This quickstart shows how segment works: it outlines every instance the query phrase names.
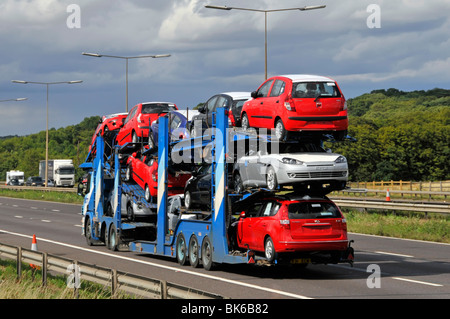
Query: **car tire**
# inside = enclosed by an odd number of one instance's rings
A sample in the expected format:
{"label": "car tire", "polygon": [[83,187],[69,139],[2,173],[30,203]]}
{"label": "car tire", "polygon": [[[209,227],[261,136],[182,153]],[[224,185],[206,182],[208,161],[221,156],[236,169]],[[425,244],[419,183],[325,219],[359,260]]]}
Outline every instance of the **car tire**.
{"label": "car tire", "polygon": [[243,191],[243,185],[242,180],[239,173],[237,171],[234,176],[234,191],[239,194],[240,193]]}
{"label": "car tire", "polygon": [[132,177],[132,169],[131,164],[127,166],[125,175],[125,179],[127,182],[131,181]]}
{"label": "car tire", "polygon": [[137,143],[139,142],[139,138],[136,133],[136,132],[133,131],[132,134],[132,143]]}
{"label": "car tire", "polygon": [[130,221],[134,221],[135,217],[133,207],[132,209],[132,204],[129,204],[127,207],[127,219]]}
{"label": "car tire", "polygon": [[244,131],[250,130],[249,129],[250,127],[248,118],[247,114],[243,114],[241,121],[241,126]]}
{"label": "car tire", "polygon": [[145,188],[145,190],[144,197],[146,201],[150,203],[151,196],[149,187],[146,183]]}
{"label": "car tire", "polygon": [[184,198],[185,206],[186,210],[192,209],[193,207],[192,201],[192,197],[190,191],[186,191],[185,194]]}
{"label": "car tire", "polygon": [[266,184],[267,188],[271,191],[275,191],[278,187],[278,184],[275,169],[274,171],[273,167],[269,167],[266,173]]}
{"label": "car tire", "polygon": [[281,119],[278,119],[275,124],[275,134],[278,139],[282,141],[284,141],[285,140],[287,136],[287,132]]}
{"label": "car tire", "polygon": [[264,243],[264,251],[265,257],[270,263],[274,262],[276,254],[274,246],[273,241],[270,237],[267,237]]}

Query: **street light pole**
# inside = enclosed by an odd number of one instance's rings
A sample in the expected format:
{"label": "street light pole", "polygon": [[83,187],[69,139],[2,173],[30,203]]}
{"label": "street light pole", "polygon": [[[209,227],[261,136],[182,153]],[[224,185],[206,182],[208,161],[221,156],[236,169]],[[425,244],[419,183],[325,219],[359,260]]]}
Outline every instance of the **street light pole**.
{"label": "street light pole", "polygon": [[268,77],[268,69],[267,65],[268,55],[268,43],[267,39],[268,19],[268,13],[272,12],[291,11],[296,10],[305,11],[325,8],[327,5],[309,6],[292,8],[280,9],[273,9],[267,10],[248,8],[231,7],[223,6],[205,5],[205,8],[212,9],[224,10],[228,11],[233,10],[238,10],[258,12],[263,12],[265,15],[265,79],[269,78]]}
{"label": "street light pole", "polygon": [[128,61],[129,59],[148,58],[163,58],[172,56],[170,54],[152,55],[132,56],[121,56],[107,55],[95,53],[89,53],[83,52],[82,55],[94,57],[105,57],[122,59],[126,60],[126,112],[128,112]]}
{"label": "street light pole", "polygon": [[48,155],[49,133],[48,128],[49,120],[49,87],[50,85],[59,84],[73,84],[82,83],[83,81],[73,81],[51,82],[36,82],[28,81],[16,80],[12,80],[13,83],[26,84],[37,84],[46,85],[46,132],[45,163],[45,187],[48,187]]}

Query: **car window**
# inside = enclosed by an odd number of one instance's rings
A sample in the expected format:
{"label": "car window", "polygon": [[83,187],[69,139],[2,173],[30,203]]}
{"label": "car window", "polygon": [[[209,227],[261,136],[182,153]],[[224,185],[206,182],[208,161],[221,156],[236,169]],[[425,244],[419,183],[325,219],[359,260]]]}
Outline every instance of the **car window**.
{"label": "car window", "polygon": [[246,212],[246,216],[249,217],[254,217],[258,216],[259,212],[264,204],[264,203],[259,202],[257,203],[253,203],[250,207]]}
{"label": "car window", "polygon": [[181,120],[178,116],[174,115],[171,118],[171,126],[170,124],[171,130],[175,130],[176,129],[180,126],[181,122]]}
{"label": "car window", "polygon": [[325,218],[338,218],[342,216],[336,206],[332,203],[328,202],[300,202],[298,203],[293,203],[288,206],[289,219],[302,219]]}
{"label": "car window", "polygon": [[261,97],[267,97],[271,86],[273,82],[273,80],[269,80],[262,85],[258,91],[258,95]]}
{"label": "car window", "polygon": [[125,125],[134,115],[137,109],[137,106],[135,106],[129,113],[124,122]]}
{"label": "car window", "polygon": [[336,83],[332,82],[300,82],[298,83],[293,83],[292,97],[297,98],[315,98],[318,96],[326,98],[335,97],[340,97],[341,95],[336,85]]}
{"label": "car window", "polygon": [[207,101],[206,105],[205,106],[205,111],[207,108],[208,112],[214,112],[214,110],[215,104],[218,98],[218,96],[215,96],[213,97]]}
{"label": "car window", "polygon": [[260,216],[263,217],[273,216],[277,213],[280,206],[280,204],[276,202],[268,202],[263,208],[260,213]]}
{"label": "car window", "polygon": [[211,174],[212,170],[212,165],[206,165],[204,166],[203,166],[199,169],[198,174],[199,175],[206,175]]}
{"label": "car window", "polygon": [[176,110],[173,104],[163,103],[148,103],[142,105],[142,109],[141,113],[144,114],[152,114],[165,113]]}
{"label": "car window", "polygon": [[227,99],[225,97],[221,96],[219,98],[218,96],[217,102],[216,102],[214,111],[216,111],[216,109],[222,107],[226,107],[228,106]]}
{"label": "car window", "polygon": [[270,95],[271,97],[275,97],[280,95],[283,93],[284,93],[285,86],[285,82],[281,80],[276,80],[272,88]]}

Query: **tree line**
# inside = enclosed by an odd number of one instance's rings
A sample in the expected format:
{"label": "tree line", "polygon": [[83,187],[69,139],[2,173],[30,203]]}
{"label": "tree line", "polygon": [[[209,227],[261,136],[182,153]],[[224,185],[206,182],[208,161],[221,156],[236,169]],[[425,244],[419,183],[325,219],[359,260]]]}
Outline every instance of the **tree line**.
{"label": "tree line", "polygon": [[[326,143],[326,146],[348,158],[350,181],[395,180],[428,181],[450,180],[450,90],[440,89],[406,92],[392,88],[387,90],[376,90],[348,100],[349,126],[349,135],[357,140],[332,143]],[[45,159],[45,131],[25,136],[11,136],[0,138],[0,180],[5,179],[7,171],[14,169],[24,171],[26,177],[38,175],[38,162]],[[83,119],[81,123],[63,128],[49,130],[49,159],[72,159],[76,168],[86,159],[89,146],[100,117],[94,116]],[[83,171],[77,168],[77,178],[82,175]]]}

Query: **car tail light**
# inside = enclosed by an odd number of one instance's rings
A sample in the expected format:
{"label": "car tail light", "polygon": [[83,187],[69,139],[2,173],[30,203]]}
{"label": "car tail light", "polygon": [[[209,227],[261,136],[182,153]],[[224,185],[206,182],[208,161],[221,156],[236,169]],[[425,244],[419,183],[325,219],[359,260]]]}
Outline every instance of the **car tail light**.
{"label": "car tail light", "polygon": [[152,172],[152,178],[154,182],[157,182],[158,178],[158,175],[157,171],[153,171],[155,172]]}
{"label": "car tail light", "polygon": [[285,101],[284,105],[287,110],[290,111],[295,111],[295,107],[292,102]]}
{"label": "car tail light", "polygon": [[288,214],[287,207],[286,206],[282,206],[280,209],[280,211],[278,212],[280,215],[280,219],[279,221],[281,226],[287,229],[290,229],[290,222]]}
{"label": "car tail light", "polygon": [[347,110],[347,102],[344,98],[343,101],[341,103],[341,111],[343,111]]}

